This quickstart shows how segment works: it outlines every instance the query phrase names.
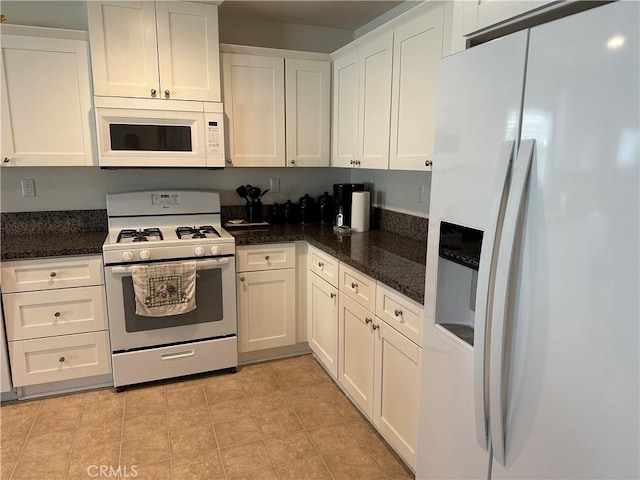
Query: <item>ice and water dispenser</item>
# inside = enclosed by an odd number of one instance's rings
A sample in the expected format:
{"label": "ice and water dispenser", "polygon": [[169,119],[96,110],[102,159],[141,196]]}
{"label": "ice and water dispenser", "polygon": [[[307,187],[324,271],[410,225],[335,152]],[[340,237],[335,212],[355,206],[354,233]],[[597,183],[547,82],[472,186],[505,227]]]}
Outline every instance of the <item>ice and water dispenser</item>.
{"label": "ice and water dispenser", "polygon": [[442,221],[440,225],[440,234],[435,321],[443,327],[469,344],[473,345],[475,307],[478,271],[483,233],[482,231]]}

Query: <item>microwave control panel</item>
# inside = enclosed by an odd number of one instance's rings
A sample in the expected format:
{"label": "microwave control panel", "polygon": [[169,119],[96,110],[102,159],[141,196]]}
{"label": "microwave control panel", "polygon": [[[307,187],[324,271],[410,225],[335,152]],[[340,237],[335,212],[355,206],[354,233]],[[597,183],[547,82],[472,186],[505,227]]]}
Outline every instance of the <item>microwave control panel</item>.
{"label": "microwave control panel", "polygon": [[206,153],[208,166],[224,166],[224,144],[223,121],[223,116],[214,114],[206,114]]}

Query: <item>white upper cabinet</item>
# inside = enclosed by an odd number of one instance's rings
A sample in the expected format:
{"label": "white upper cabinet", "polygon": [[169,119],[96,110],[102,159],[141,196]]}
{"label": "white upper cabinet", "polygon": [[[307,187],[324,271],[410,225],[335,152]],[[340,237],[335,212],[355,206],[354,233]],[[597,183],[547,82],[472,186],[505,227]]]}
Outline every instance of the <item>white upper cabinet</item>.
{"label": "white upper cabinet", "polygon": [[391,100],[393,32],[389,31],[368,39],[359,46],[357,50],[344,56],[339,54],[335,59],[334,70],[333,157],[333,166],[387,169],[389,157],[389,128]]}
{"label": "white upper cabinet", "polygon": [[506,22],[517,17],[530,13],[554,3],[561,3],[557,0],[528,0],[514,1],[492,0],[483,0],[481,1],[470,1],[464,2],[463,17],[463,34],[468,35]]}
{"label": "white upper cabinet", "polygon": [[437,8],[419,16],[400,26],[394,31],[393,76],[393,83],[391,117],[389,169],[405,170],[431,170],[435,128],[438,67],[442,49],[443,9]]}
{"label": "white upper cabinet", "polygon": [[88,44],[84,32],[7,25],[3,27],[2,40],[1,78],[2,86],[2,138],[1,153],[3,166],[77,166],[94,165],[92,141],[92,102],[90,81]]}
{"label": "white upper cabinet", "polygon": [[[232,46],[232,52],[221,53],[224,103],[228,150],[227,166],[240,167],[317,167],[330,165],[330,125],[331,65],[329,61],[304,58],[305,56],[327,58],[323,55]],[[267,50],[266,56],[253,53]],[[239,50],[248,53],[235,53]]]}
{"label": "white upper cabinet", "polygon": [[87,2],[93,72],[94,90],[95,95],[210,101],[220,101],[220,80],[217,6],[198,3],[178,2],[129,1],[123,2]]}
{"label": "white upper cabinet", "polygon": [[227,127],[230,162],[233,166],[250,167],[285,167],[285,115],[284,92],[284,58],[226,53],[222,53],[224,108],[228,120]]}
{"label": "white upper cabinet", "polygon": [[287,58],[285,62],[286,114],[286,140],[287,166],[300,166],[304,167],[323,166],[330,166],[330,123],[331,67],[330,62]]}

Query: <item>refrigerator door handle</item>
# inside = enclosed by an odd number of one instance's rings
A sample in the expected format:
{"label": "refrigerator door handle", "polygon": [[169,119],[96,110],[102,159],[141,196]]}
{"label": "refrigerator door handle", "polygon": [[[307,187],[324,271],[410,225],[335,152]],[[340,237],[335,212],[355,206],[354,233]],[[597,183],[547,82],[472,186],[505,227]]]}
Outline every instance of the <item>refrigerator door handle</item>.
{"label": "refrigerator door handle", "polygon": [[500,150],[492,191],[489,222],[483,236],[477,282],[474,325],[474,345],[473,378],[474,405],[477,441],[483,449],[488,449],[488,422],[489,418],[488,397],[488,346],[487,341],[491,323],[491,313],[490,309],[495,279],[495,270],[498,253],[499,231],[501,231],[508,190],[510,172],[514,153],[515,140],[503,142]]}
{"label": "refrigerator door handle", "polygon": [[535,140],[522,140],[519,149],[516,160],[514,173],[506,208],[496,267],[495,285],[493,297],[492,320],[490,339],[489,398],[490,427],[493,458],[501,464],[505,465],[505,416],[506,396],[504,392],[504,376],[505,336],[507,321],[507,303],[509,291],[509,275],[513,258],[513,248],[516,236],[519,229],[518,221],[529,176],[535,144]]}

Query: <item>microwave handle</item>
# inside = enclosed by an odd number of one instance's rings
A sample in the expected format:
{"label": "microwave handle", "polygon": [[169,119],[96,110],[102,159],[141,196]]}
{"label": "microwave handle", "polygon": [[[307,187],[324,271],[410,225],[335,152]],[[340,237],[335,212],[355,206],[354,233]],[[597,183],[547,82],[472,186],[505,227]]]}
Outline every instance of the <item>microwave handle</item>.
{"label": "microwave handle", "polygon": [[[199,270],[213,269],[218,268],[221,266],[229,264],[230,260],[229,258],[220,258],[216,259],[197,261],[196,269]],[[131,266],[116,266],[111,268],[111,272],[115,274],[126,274],[131,272]]]}

